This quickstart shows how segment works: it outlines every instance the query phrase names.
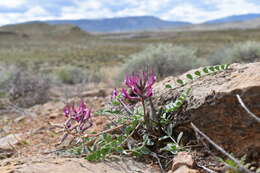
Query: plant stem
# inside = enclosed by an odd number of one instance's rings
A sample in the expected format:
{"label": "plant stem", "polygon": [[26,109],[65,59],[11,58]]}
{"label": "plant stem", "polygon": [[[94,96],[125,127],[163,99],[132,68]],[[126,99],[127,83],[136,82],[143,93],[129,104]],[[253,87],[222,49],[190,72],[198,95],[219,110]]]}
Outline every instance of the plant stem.
{"label": "plant stem", "polygon": [[139,127],[140,127],[141,123],[140,121],[138,124],[133,130],[125,139],[120,145],[124,145],[127,141],[134,133]]}
{"label": "plant stem", "polygon": [[119,129],[123,127],[124,127],[124,126],[129,124],[129,122],[115,127],[114,128],[103,131],[96,134],[86,134],[83,136],[84,138],[91,137],[96,137],[106,133],[110,133],[114,132],[114,131]]}
{"label": "plant stem", "polygon": [[173,137],[168,135],[172,141],[176,144],[179,144],[174,140],[176,139],[172,138]]}
{"label": "plant stem", "polygon": [[125,103],[123,103],[125,102],[120,99],[118,99],[118,100],[123,107],[126,111],[128,114],[128,115],[132,116],[130,115],[133,115],[133,113],[129,108]]}
{"label": "plant stem", "polygon": [[144,116],[144,122],[148,130],[150,130],[149,118],[147,112],[146,111],[145,100],[142,98],[141,100],[143,108]]}

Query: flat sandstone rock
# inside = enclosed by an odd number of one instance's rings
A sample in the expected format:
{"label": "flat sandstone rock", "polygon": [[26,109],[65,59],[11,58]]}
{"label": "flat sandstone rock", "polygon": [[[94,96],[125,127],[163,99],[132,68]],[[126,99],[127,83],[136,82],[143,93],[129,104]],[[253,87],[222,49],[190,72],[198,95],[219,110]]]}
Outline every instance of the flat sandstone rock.
{"label": "flat sandstone rock", "polygon": [[[260,125],[246,113],[239,103],[235,94],[239,94],[246,105],[256,116],[260,117],[260,62],[255,63],[245,64],[232,64],[228,70],[223,71],[203,76],[192,81],[186,80],[189,82],[185,85],[181,86],[175,82],[178,79],[186,79],[184,75],[176,77],[169,77],[155,85],[155,91],[154,102],[156,106],[163,106],[171,102],[176,100],[180,93],[188,88],[192,88],[192,92],[187,102],[182,106],[181,110],[174,112],[169,115],[173,117],[173,122],[175,125],[175,130],[183,130],[185,125],[192,132],[189,122],[191,121],[203,132],[229,152],[240,155],[247,154],[251,155],[256,160],[260,158]],[[165,89],[165,84],[171,84],[174,88],[172,89]],[[193,70],[187,73],[192,73],[196,70]]]}
{"label": "flat sandstone rock", "polygon": [[88,162],[87,160],[78,158],[64,158],[52,157],[48,156],[46,157],[40,156],[29,158],[21,159],[20,157],[17,162],[15,160],[9,161],[5,164],[1,166],[0,163],[0,172],[3,173],[11,173],[9,172],[16,173],[136,173],[159,173],[160,171],[156,168],[135,161],[129,158],[125,158],[119,161],[107,161],[94,163],[92,162]]}

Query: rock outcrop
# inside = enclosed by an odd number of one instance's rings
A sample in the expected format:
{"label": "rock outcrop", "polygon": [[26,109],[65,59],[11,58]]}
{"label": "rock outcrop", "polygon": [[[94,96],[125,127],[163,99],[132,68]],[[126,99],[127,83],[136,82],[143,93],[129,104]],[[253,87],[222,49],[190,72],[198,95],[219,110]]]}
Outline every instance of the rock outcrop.
{"label": "rock outcrop", "polygon": [[10,134],[8,135],[0,138],[0,160],[6,158],[11,157],[15,152],[15,148],[14,150],[15,145],[17,145],[21,140],[21,134]]}
{"label": "rock outcrop", "polygon": [[80,173],[91,173],[95,172],[100,173],[128,173],[133,172],[148,173],[157,173],[161,172],[158,169],[151,166],[148,166],[143,163],[135,161],[130,158],[123,158],[117,161],[111,161],[101,162],[95,163],[86,161],[85,159],[75,158],[59,158],[51,156],[35,156],[30,158],[24,158],[12,159],[4,161],[0,164],[0,172],[3,173],[61,173],[73,173],[71,172]]}
{"label": "rock outcrop", "polygon": [[21,134],[12,134],[8,135],[4,137],[0,138],[0,150],[9,150],[13,149],[13,146],[19,143],[20,140],[21,142]]}
{"label": "rock outcrop", "polygon": [[[182,131],[186,128],[186,133],[192,132],[189,122],[193,122],[198,128],[229,152],[239,155],[248,154],[255,159],[260,159],[260,124],[249,116],[241,106],[236,98],[236,94],[239,94],[247,106],[256,116],[260,117],[260,62],[256,63],[246,64],[232,64],[229,69],[209,75],[206,75],[189,82],[183,86],[176,83],[176,79],[185,79],[185,74],[178,77],[169,77],[156,85],[155,90],[154,102],[157,107],[163,106],[175,100],[179,96],[181,92],[189,88],[192,88],[192,92],[186,103],[182,107],[180,110],[173,112],[168,115],[174,117],[172,118],[176,131]],[[165,89],[166,83],[176,87],[172,89]],[[187,73],[195,72],[193,70]]]}

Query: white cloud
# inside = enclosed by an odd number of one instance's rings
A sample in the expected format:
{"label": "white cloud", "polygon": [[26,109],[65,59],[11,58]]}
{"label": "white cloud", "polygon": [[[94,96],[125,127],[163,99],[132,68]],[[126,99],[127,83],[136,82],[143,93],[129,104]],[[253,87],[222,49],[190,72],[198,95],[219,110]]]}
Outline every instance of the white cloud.
{"label": "white cloud", "polygon": [[6,24],[15,23],[17,22],[17,18],[18,18],[20,14],[18,13],[5,13],[1,14],[0,12],[0,20],[1,18],[0,22],[0,26]]}
{"label": "white cloud", "polygon": [[127,8],[125,9],[124,9],[118,12],[114,15],[115,17],[128,16],[138,16],[149,15],[149,11],[148,13],[147,11],[142,9],[143,8]]}
{"label": "white cloud", "polygon": [[8,8],[16,8],[21,6],[22,5],[26,4],[27,0],[1,0],[0,3],[0,7],[3,8],[1,7]]}
{"label": "white cloud", "polygon": [[[70,0],[75,5],[67,6],[60,4],[60,8],[55,11],[47,11],[40,2],[29,0],[0,0],[0,25],[35,20],[60,19],[74,19],[91,18],[93,19],[115,17],[130,16],[151,15],[160,17],[169,20],[188,21],[198,23],[213,19],[236,14],[255,13],[260,13],[260,4],[257,5],[249,2],[249,0],[202,0],[198,1],[198,4],[195,4],[196,0],[192,3],[187,3],[187,1],[175,0],[124,0],[120,1],[116,0]],[[18,12],[14,10],[1,13],[1,8],[17,8],[22,7],[27,12]],[[55,0],[47,0],[48,6],[55,4]],[[203,1],[203,8],[199,8],[201,1]],[[206,9],[207,7],[211,7],[211,10]],[[60,10],[59,14],[55,13]]]}
{"label": "white cloud", "polygon": [[74,19],[91,18],[93,19],[107,17],[112,17],[113,12],[108,8],[107,9],[101,1],[91,0],[86,1],[82,2],[83,1],[76,0],[75,2],[74,0],[75,6],[70,6],[62,7],[61,9],[61,13],[59,19]]}
{"label": "white cloud", "polygon": [[33,17],[45,17],[49,15],[50,15],[50,13],[46,11],[46,10],[39,6],[35,6],[37,7],[33,7],[29,9],[29,10],[25,12],[24,16],[28,18]]}
{"label": "white cloud", "polygon": [[205,0],[206,4],[210,6],[215,7],[215,10],[210,11],[206,9],[198,8],[191,4],[180,4],[168,11],[161,15],[162,19],[175,20],[179,20],[192,22],[196,23],[200,23],[209,20],[224,17],[231,15],[240,14],[255,13],[259,13],[260,11],[260,5],[257,5],[249,2],[245,0]]}
{"label": "white cloud", "polygon": [[216,7],[220,13],[221,12],[222,12],[228,15],[233,14],[242,14],[249,13],[260,12],[260,5],[257,5],[248,1],[249,0],[205,0],[205,2],[211,5]]}
{"label": "white cloud", "polygon": [[[130,7],[126,9],[122,10],[123,11],[131,11],[135,12],[135,11],[142,14],[154,15],[160,11],[162,9],[166,7],[167,7],[168,3],[172,1],[170,0],[141,0],[143,1],[137,0],[127,0],[127,1],[130,5],[129,5]],[[130,4],[131,5],[133,6],[131,8]],[[134,13],[131,14],[134,15]]]}
{"label": "white cloud", "polygon": [[[151,15],[156,15],[155,13],[161,9],[163,7],[167,5],[167,3],[171,0],[160,0],[162,1],[154,0],[142,0],[144,1],[136,0],[129,0],[121,1],[121,3],[117,1],[117,2],[113,0],[109,1],[105,0],[96,1],[94,0],[90,0],[82,2],[78,0],[77,0],[75,1],[74,1],[76,6],[74,7],[64,7],[60,10],[62,11],[60,17],[62,19],[68,19],[89,18],[102,18],[115,17],[130,16]],[[128,4],[127,7],[123,8],[122,9],[115,12],[107,7],[107,4],[111,4],[116,5],[116,2],[118,6],[123,3]]]}
{"label": "white cloud", "polygon": [[173,19],[174,20],[178,20],[183,21],[181,20],[193,21],[198,17],[193,14],[200,16],[202,15],[197,13],[203,13],[202,11],[198,9],[193,7],[192,5],[188,4],[183,4],[175,7],[160,16],[164,19],[167,20]]}
{"label": "white cloud", "polygon": [[76,1],[75,2],[75,3],[77,7],[77,8],[82,9],[82,8],[85,9],[90,9],[95,10],[93,9],[97,10],[103,7],[103,3],[101,1],[91,0],[83,1],[83,2],[78,0]]}
{"label": "white cloud", "polygon": [[57,18],[60,19],[84,19],[86,18],[95,19],[107,17],[113,17],[112,14],[113,14],[110,10],[106,9],[93,10],[89,10],[79,9],[71,7],[64,7],[66,8],[62,8],[62,12],[60,17]]}
{"label": "white cloud", "polygon": [[15,23],[30,21],[35,20],[45,20],[53,18],[50,13],[49,14],[46,10],[39,6],[35,6],[35,7],[30,8],[24,13],[0,13],[0,25]]}

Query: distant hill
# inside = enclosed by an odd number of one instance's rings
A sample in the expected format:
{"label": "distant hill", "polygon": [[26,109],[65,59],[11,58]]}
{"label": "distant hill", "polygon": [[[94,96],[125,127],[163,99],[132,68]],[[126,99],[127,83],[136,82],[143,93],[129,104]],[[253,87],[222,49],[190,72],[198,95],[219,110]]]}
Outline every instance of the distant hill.
{"label": "distant hill", "polygon": [[258,18],[260,18],[260,14],[252,13],[252,14],[236,15],[228,16],[226,17],[213,20],[211,20],[204,23],[208,24],[214,24],[221,23],[236,22],[241,22],[250,20]]}
{"label": "distant hill", "polygon": [[161,29],[177,27],[186,26],[190,24],[192,24],[187,22],[173,21],[167,21],[151,16],[136,16],[134,17],[128,17],[112,18],[91,20],[87,19],[75,20],[56,20],[44,21],[50,24],[72,24],[81,28],[82,30],[90,32],[129,32],[134,31],[153,30],[157,30]]}
{"label": "distant hill", "polygon": [[70,24],[50,25],[46,23],[42,22],[27,22],[29,23],[16,24],[12,25],[8,25],[0,27],[0,33],[2,36],[15,35],[18,37],[20,36],[24,38],[37,38],[41,37],[52,38],[63,38],[68,37],[75,38],[85,36],[90,36],[90,34],[82,30],[78,27]]}
{"label": "distant hill", "polygon": [[[64,40],[65,39],[83,39],[91,37],[97,37],[88,32],[97,33],[106,33],[110,34],[120,32],[117,34],[126,34],[119,37],[133,38],[137,37],[138,38],[150,37],[149,32],[144,31],[154,31],[158,32],[169,31],[185,32],[192,31],[214,31],[218,30],[251,29],[255,29],[260,28],[260,14],[248,14],[246,15],[239,15],[231,16],[224,18],[210,21],[200,24],[192,24],[187,22],[167,21],[151,16],[144,16],[113,18],[90,20],[86,19],[76,20],[60,20],[38,21],[33,21],[20,24],[8,25],[0,27],[0,39],[13,38],[13,39],[20,38],[37,38],[41,37],[54,39],[56,38]],[[126,33],[132,33],[130,35]]]}
{"label": "distant hill", "polygon": [[216,23],[212,23],[196,24],[185,27],[180,28],[172,29],[172,31],[209,31],[226,30],[239,30],[252,29],[256,29],[260,28],[260,17],[258,18],[254,18],[256,19],[242,21],[236,22],[232,22]]}

